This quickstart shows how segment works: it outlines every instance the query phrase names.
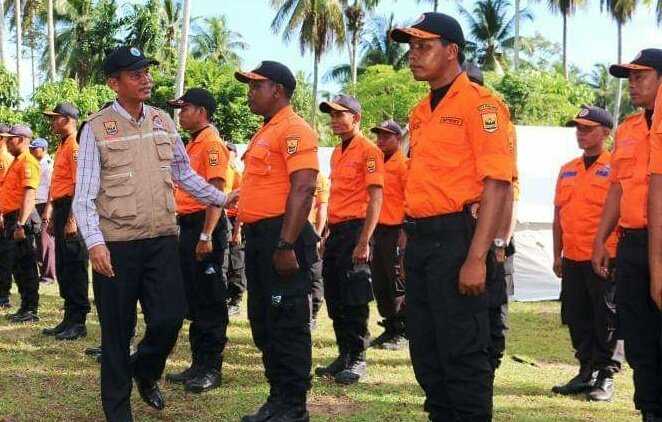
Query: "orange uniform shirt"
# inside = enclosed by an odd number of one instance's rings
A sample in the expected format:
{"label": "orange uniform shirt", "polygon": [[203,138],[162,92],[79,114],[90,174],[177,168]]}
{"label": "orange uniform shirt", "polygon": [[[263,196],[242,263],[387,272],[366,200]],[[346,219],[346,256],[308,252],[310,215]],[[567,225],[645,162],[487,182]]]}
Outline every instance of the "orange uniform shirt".
{"label": "orange uniform shirt", "polygon": [[410,118],[410,151],[409,170],[405,195],[405,209],[408,216],[422,218],[459,212],[468,204],[479,200],[483,190],[483,178],[512,182],[515,172],[513,136],[509,132],[510,122],[506,111],[499,100],[487,89],[469,81],[466,73],[462,73],[454,81],[448,92],[435,109],[431,109],[430,96],[425,97],[412,112]]}
{"label": "orange uniform shirt", "polygon": [[331,170],[330,176],[331,184],[328,213],[330,225],[346,221],[365,218],[369,197],[367,188],[372,185],[383,187],[384,183],[384,169],[383,154],[376,145],[360,134],[352,139],[343,152],[342,145],[336,146],[332,153],[330,166]]}
{"label": "orange uniform shirt", "polygon": [[384,183],[383,202],[379,220],[379,224],[392,226],[403,224],[405,214],[404,203],[405,199],[404,195],[407,176],[407,166],[406,159],[400,148],[384,163]]}
{"label": "orange uniform shirt", "polygon": [[[225,185],[226,189],[226,193],[241,188],[242,174],[235,166],[229,165],[228,168],[228,177]],[[238,206],[236,205],[231,208],[226,209],[226,215],[229,217],[236,217],[238,214]]]}
{"label": "orange uniform shirt", "polygon": [[662,174],[662,85],[660,85],[656,98],[655,108],[656,112],[654,113],[651,127],[650,142],[651,153],[650,154],[650,172],[656,174]]}
{"label": "orange uniform shirt", "polygon": [[329,180],[323,173],[318,173],[317,177],[315,193],[314,197],[313,202],[309,216],[309,220],[311,224],[315,225],[317,221],[317,214],[321,204],[328,204],[329,200],[330,192],[330,185]]}
{"label": "orange uniform shirt", "polygon": [[[188,143],[186,148],[192,169],[199,175],[208,181],[218,178],[225,180],[227,176],[229,153],[217,130],[212,126],[208,126],[197,134]],[[185,215],[205,210],[207,206],[199,202],[182,189],[177,189],[175,193],[175,198],[177,206],[177,213],[180,215]]]}
{"label": "orange uniform shirt", "polygon": [[649,143],[649,131],[644,112],[640,112],[626,118],[618,127],[615,135],[614,148],[611,163],[612,170],[610,176],[612,183],[619,183],[622,189],[622,194],[620,204],[620,217],[619,224],[622,228],[631,229],[638,229],[647,227],[647,200],[649,181],[648,175],[650,150]]}
{"label": "orange uniform shirt", "polygon": [[252,138],[242,158],[245,164],[239,206],[239,218],[244,223],[254,223],[260,220],[284,215],[290,188],[290,174],[303,169],[320,170],[317,154],[318,145],[317,136],[310,126],[288,106],[281,110],[260,128]]}
{"label": "orange uniform shirt", "polygon": [[3,214],[8,214],[20,210],[22,206],[25,195],[25,190],[29,188],[35,189],[39,186],[40,180],[40,164],[26,148],[26,151],[16,157],[9,167],[6,174],[0,189],[0,209]]}
{"label": "orange uniform shirt", "polygon": [[[562,230],[563,256],[574,261],[587,261],[591,259],[593,250],[593,242],[595,238],[610,185],[609,177],[611,154],[605,150],[587,170],[582,157],[577,158],[562,166],[556,185],[555,205],[559,210],[560,225]],[[610,235],[607,241],[607,248],[611,257],[615,257],[617,241],[616,231]]]}
{"label": "orange uniform shirt", "polygon": [[79,146],[76,140],[76,134],[69,136],[62,142],[58,146],[55,155],[53,169],[51,177],[50,196],[52,201],[65,197],[73,198],[75,189],[78,150]]}
{"label": "orange uniform shirt", "polygon": [[14,158],[4,147],[0,152],[0,185],[1,185],[10,166],[14,159]]}

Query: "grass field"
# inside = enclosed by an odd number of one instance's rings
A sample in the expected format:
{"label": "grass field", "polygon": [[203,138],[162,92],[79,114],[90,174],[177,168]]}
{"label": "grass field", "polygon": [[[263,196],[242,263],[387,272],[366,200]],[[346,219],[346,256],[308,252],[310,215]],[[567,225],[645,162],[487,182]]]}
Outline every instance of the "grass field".
{"label": "grass field", "polygon": [[[98,367],[95,361],[85,356],[82,350],[99,342],[99,325],[93,313],[88,324],[89,335],[84,341],[62,343],[40,335],[41,329],[57,323],[61,317],[61,303],[55,286],[42,286],[41,322],[36,325],[17,326],[8,324],[4,318],[0,319],[0,421],[24,422],[79,421],[103,421],[98,392]],[[567,330],[558,323],[559,304],[549,303],[516,303],[511,306],[511,328],[506,359],[497,374],[495,385],[495,421],[597,421],[637,421],[638,417],[631,400],[633,390],[629,368],[616,377],[617,394],[613,403],[602,404],[590,403],[579,397],[560,397],[550,394],[550,387],[560,380],[569,379],[577,370],[570,347]],[[426,421],[422,410],[423,395],[414,379],[407,352],[370,351],[368,375],[361,384],[343,388],[329,381],[315,380],[309,401],[309,407],[315,421]],[[161,413],[152,410],[142,403],[135,389],[132,399],[135,421],[239,421],[240,417],[261,404],[268,393],[258,352],[253,345],[246,316],[243,311],[240,317],[232,319],[228,330],[229,342],[224,365],[224,387],[200,396],[185,393],[181,387],[161,383],[167,402],[166,410]],[[325,364],[336,356],[331,321],[324,315],[314,333],[314,365]],[[166,371],[179,371],[187,366],[189,355],[186,326],[180,335],[179,343],[168,363]],[[372,335],[379,334],[376,312],[373,307],[371,326]],[[512,355],[524,358],[527,364],[514,362]],[[16,304],[18,299],[14,294],[12,301]]]}

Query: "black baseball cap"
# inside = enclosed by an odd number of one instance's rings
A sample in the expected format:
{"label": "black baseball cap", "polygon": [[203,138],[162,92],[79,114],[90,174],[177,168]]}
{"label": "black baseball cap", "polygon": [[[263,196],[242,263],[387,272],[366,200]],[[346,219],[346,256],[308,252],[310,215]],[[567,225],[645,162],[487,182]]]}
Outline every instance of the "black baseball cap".
{"label": "black baseball cap", "polygon": [[329,114],[332,111],[337,111],[350,112],[354,114],[361,113],[362,109],[359,101],[355,98],[349,95],[341,94],[334,97],[331,101],[327,101],[320,103],[319,108],[321,112]]}
{"label": "black baseball cap", "polygon": [[172,108],[180,108],[186,103],[205,108],[208,116],[211,119],[216,110],[216,102],[212,94],[208,90],[201,88],[190,88],[180,98],[173,100],[167,102]]}
{"label": "black baseball cap", "polygon": [[236,153],[237,153],[237,148],[235,144],[233,143],[226,143],[226,146],[228,150],[233,152]]}
{"label": "black baseball cap", "polygon": [[45,115],[54,117],[57,116],[62,116],[71,118],[78,121],[79,115],[79,111],[77,107],[70,103],[66,102],[61,102],[63,103],[58,103],[52,111],[45,111],[41,113]]}
{"label": "black baseball cap", "polygon": [[373,133],[378,133],[383,132],[395,134],[401,137],[403,130],[400,125],[396,122],[394,120],[390,119],[379,124],[379,125],[372,128],[369,130]]}
{"label": "black baseball cap", "polygon": [[399,43],[408,43],[411,37],[422,39],[443,39],[456,44],[461,48],[465,46],[465,40],[462,28],[457,20],[449,15],[433,12],[428,12],[420,16],[415,23],[408,27],[393,29],[390,34],[392,40]]}
{"label": "black baseball cap", "polygon": [[235,72],[235,78],[242,83],[249,83],[250,81],[261,80],[270,80],[275,83],[280,84],[285,88],[289,95],[293,93],[296,87],[296,79],[290,69],[282,63],[274,61],[262,61],[258,67],[252,71],[246,72],[239,71]]}
{"label": "black baseball cap", "polygon": [[566,123],[566,127],[574,127],[578,125],[591,126],[603,126],[612,129],[614,126],[614,120],[611,114],[606,110],[602,108],[594,106],[588,106],[584,105],[575,118]]}
{"label": "black baseball cap", "polygon": [[124,70],[138,70],[153,65],[159,65],[158,61],[152,58],[145,57],[142,51],[135,47],[123,46],[115,49],[105,57],[103,64],[104,75],[109,76],[116,72]]}
{"label": "black baseball cap", "polygon": [[624,64],[618,64],[610,66],[609,73],[616,78],[628,78],[631,71],[646,70],[657,70],[658,72],[662,72],[662,49],[651,48],[649,49],[645,49],[639,52],[632,62]]}
{"label": "black baseball cap", "polygon": [[484,85],[484,77],[483,72],[479,66],[475,63],[471,62],[466,62],[462,65],[462,69],[466,72],[469,79],[473,82],[480,85]]}

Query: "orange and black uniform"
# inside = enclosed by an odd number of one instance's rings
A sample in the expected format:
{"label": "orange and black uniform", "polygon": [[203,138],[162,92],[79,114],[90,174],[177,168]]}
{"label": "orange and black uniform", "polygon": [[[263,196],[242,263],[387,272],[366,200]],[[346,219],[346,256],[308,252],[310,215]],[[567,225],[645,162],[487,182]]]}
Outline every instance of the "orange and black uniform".
{"label": "orange and black uniform", "polygon": [[[618,183],[622,189],[619,224],[621,231],[617,252],[615,275],[616,279],[616,301],[618,305],[619,334],[623,337],[626,358],[633,371],[633,378],[635,389],[634,399],[635,407],[643,413],[652,413],[662,418],[662,347],[660,342],[662,323],[659,312],[650,295],[650,270],[648,256],[648,236],[647,203],[649,180],[649,172],[659,172],[655,152],[660,148],[655,131],[661,128],[653,126],[652,111],[643,111],[626,118],[619,126],[615,136],[615,145],[612,160],[612,183]],[[660,93],[654,110],[659,110],[662,105]]]}
{"label": "orange and black uniform", "polygon": [[[330,183],[328,177],[321,173],[318,173],[313,204],[309,217],[309,221],[316,227],[317,219],[317,214],[321,204],[328,204],[330,193]],[[320,259],[312,267],[313,274],[312,279],[312,315],[314,320],[316,319],[323,302],[324,292],[322,270],[322,260]],[[318,235],[323,237],[324,227]]]}
{"label": "orange and black uniform", "polygon": [[353,252],[360,237],[366,215],[369,197],[367,189],[371,186],[384,187],[384,172],[383,153],[373,143],[360,134],[334,148],[331,158],[331,184],[328,213],[329,217],[329,235],[325,243],[323,263],[324,295],[329,316],[332,320],[340,356],[349,360],[365,360],[365,351],[369,344],[370,337],[368,329],[369,303],[373,298],[369,267],[361,269],[355,268],[352,259]]}
{"label": "orange and black uniform", "polygon": [[[0,266],[0,304],[9,304],[9,297],[11,288],[12,278],[11,271],[3,269],[7,266]],[[3,146],[0,150],[0,186],[1,186],[7,171],[14,157],[7,151],[6,147]],[[8,238],[5,238],[4,233],[0,233],[0,257],[6,255],[7,248],[10,248],[10,243]],[[1,139],[0,142],[5,143]]]}
{"label": "orange and black uniform", "polygon": [[12,274],[17,285],[21,298],[21,306],[18,312],[31,311],[37,313],[39,298],[39,285],[35,237],[30,218],[24,226],[26,239],[21,241],[13,240],[13,234],[16,229],[26,190],[38,188],[40,181],[40,165],[27,149],[13,160],[7,170],[0,189],[0,208],[4,221],[4,237],[8,243],[7,249],[0,259],[0,272]]}
{"label": "orange and black uniform", "polygon": [[[491,421],[494,372],[488,354],[490,338],[487,294],[472,296],[460,295],[458,287],[460,269],[467,257],[476,223],[469,210],[470,205],[481,200],[485,178],[510,183],[514,176],[514,146],[508,133],[509,119],[496,97],[487,89],[470,82],[466,74],[462,72],[450,86],[435,90],[415,107],[410,116],[410,161],[405,196],[406,229],[408,236],[406,255],[407,291],[407,330],[414,372],[426,395],[425,409],[433,421]],[[438,102],[434,108],[431,100],[436,97]]]}
{"label": "orange and black uniform", "polygon": [[406,158],[400,149],[384,160],[384,177],[383,202],[378,225],[373,236],[374,245],[370,264],[373,284],[373,289],[379,313],[384,318],[385,334],[395,336],[405,336],[404,298],[405,290],[404,280],[399,276],[397,270],[399,260],[398,241],[401,233],[404,220],[404,192],[406,183],[407,171]]}
{"label": "orange and black uniform", "polygon": [[243,225],[246,242],[245,259],[248,294],[248,315],[255,344],[262,351],[266,377],[270,385],[270,400],[295,405],[304,405],[310,384],[310,373],[312,362],[312,342],[310,328],[310,301],[311,281],[310,268],[317,259],[316,246],[318,239],[311,224],[306,223],[295,243],[294,247],[300,270],[288,280],[281,279],[271,264],[276,247],[279,241],[290,188],[290,174],[303,170],[319,170],[317,154],[317,136],[305,121],[288,106],[280,110],[259,129],[251,140],[244,155],[244,172],[239,203],[239,218]]}
{"label": "orange and black uniform", "polygon": [[78,148],[76,134],[70,134],[62,139],[57,148],[55,155],[49,194],[53,209],[55,250],[56,258],[56,271],[60,294],[64,302],[65,313],[63,322],[67,325],[74,324],[85,324],[87,315],[90,311],[90,305],[88,296],[89,284],[88,259],[88,252],[83,240],[79,234],[69,238],[65,234],[65,227],[70,218],[73,218],[71,214],[71,207],[75,189]]}
{"label": "orange and black uniform", "polygon": [[[558,178],[554,203],[557,210],[562,237],[562,290],[561,297],[562,305],[561,316],[564,323],[568,325],[575,354],[580,364],[580,373],[588,379],[594,371],[602,371],[602,376],[611,376],[620,370],[622,358],[617,352],[616,321],[616,306],[614,302],[615,282],[613,278],[604,279],[594,273],[591,261],[593,250],[593,244],[610,185],[611,155],[608,151],[603,151],[598,157],[579,157],[562,166]],[[617,239],[615,231],[608,239],[606,246],[612,259],[615,257]]]}
{"label": "orange and black uniform", "polygon": [[[225,253],[225,258],[223,264],[223,274],[227,289],[228,306],[237,306],[241,303],[243,295],[246,290],[246,282],[244,258],[245,256],[245,242],[243,236],[241,242],[237,243],[229,243]],[[241,188],[242,173],[236,168],[229,163],[225,189],[228,192]],[[226,210],[228,234],[229,239],[234,229],[235,225],[240,224],[237,217],[238,213],[238,209],[236,206]]]}
{"label": "orange and black uniform", "polygon": [[[219,220],[212,234],[213,252],[200,261],[196,259],[195,250],[204,227],[207,206],[199,202],[183,190],[178,189],[175,194],[178,224],[180,228],[179,243],[179,257],[187,303],[186,318],[190,320],[189,335],[192,357],[192,367],[199,371],[220,371],[222,364],[222,357],[227,341],[226,335],[228,322],[226,295],[226,288],[221,275],[222,271],[224,252],[227,246],[225,220],[223,216]],[[186,147],[192,170],[209,182],[214,179],[226,180],[228,161],[228,152],[215,127],[209,125],[193,134]]]}

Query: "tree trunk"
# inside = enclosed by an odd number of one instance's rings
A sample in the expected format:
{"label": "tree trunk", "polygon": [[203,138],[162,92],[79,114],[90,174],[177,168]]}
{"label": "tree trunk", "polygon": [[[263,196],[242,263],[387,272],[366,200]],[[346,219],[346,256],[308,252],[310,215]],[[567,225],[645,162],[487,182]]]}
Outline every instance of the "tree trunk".
{"label": "tree trunk", "polygon": [[[619,77],[616,97],[616,102],[614,108],[614,116],[615,122],[619,122],[620,114],[621,102],[623,86],[623,79]],[[622,63],[622,28],[623,24],[621,22],[617,22],[617,33],[618,39],[617,46],[617,53],[618,57],[617,59],[617,63]]]}
{"label": "tree trunk", "polygon": [[20,110],[21,99],[21,83],[22,73],[21,68],[22,48],[22,15],[21,4],[20,0],[15,0],[14,4],[15,8],[16,30],[16,65],[17,87],[19,102],[19,108]]}
{"label": "tree trunk", "polygon": [[568,79],[568,74],[567,53],[567,40],[568,26],[567,17],[568,19],[567,13],[563,13],[563,49],[562,60],[563,72],[565,79]]}
{"label": "tree trunk", "polygon": [[34,33],[30,34],[31,39],[30,40],[30,54],[31,62],[32,84],[32,92],[34,92],[36,85],[36,73],[35,69],[34,52],[35,48],[34,41]]}
{"label": "tree trunk", "polygon": [[[183,5],[182,31],[179,43],[179,58],[177,75],[176,80],[176,90],[175,95],[177,99],[183,94],[184,88],[184,81],[186,65],[186,61],[188,52],[188,38],[190,22],[190,0],[184,0]],[[177,122],[179,114],[175,112]]]}
{"label": "tree trunk", "polygon": [[313,82],[313,102],[311,112],[311,125],[315,131],[317,129],[316,125],[317,105],[318,78],[319,64],[321,57],[321,55],[315,52],[314,57]]}
{"label": "tree trunk", "polygon": [[515,0],[515,30],[514,53],[514,59],[513,61],[514,69],[517,70],[519,63],[520,41],[520,0]]}
{"label": "tree trunk", "polygon": [[49,58],[49,69],[50,79],[53,83],[56,79],[56,68],[55,45],[55,31],[53,14],[54,10],[54,0],[48,0],[47,11],[48,38]]}
{"label": "tree trunk", "polygon": [[[0,19],[0,65],[5,68],[5,61],[4,38],[4,18]],[[0,0],[0,17],[4,17],[5,14],[4,0]]]}
{"label": "tree trunk", "polygon": [[439,3],[438,0],[434,0],[434,2],[433,11],[436,12],[438,11],[438,7]]}
{"label": "tree trunk", "polygon": [[352,54],[351,61],[351,73],[352,71],[351,78],[352,84],[354,90],[357,83],[357,71],[358,65],[357,61],[358,39],[358,33],[352,33],[352,43],[351,56]]}

